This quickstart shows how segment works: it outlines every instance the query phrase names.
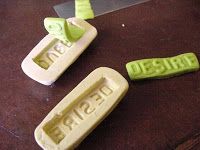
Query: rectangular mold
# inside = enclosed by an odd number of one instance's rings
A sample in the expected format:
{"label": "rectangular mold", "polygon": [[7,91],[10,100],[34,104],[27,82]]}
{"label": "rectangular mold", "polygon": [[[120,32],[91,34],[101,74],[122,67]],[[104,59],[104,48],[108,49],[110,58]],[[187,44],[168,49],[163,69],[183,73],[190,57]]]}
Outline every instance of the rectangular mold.
{"label": "rectangular mold", "polygon": [[128,84],[126,80],[117,72],[112,69],[104,67],[102,67],[95,70],[90,74],[78,85],[65,97],[61,101],[45,118],[40,125],[36,128],[35,132],[35,136],[36,140],[40,146],[44,149],[48,150],[59,149],[72,149],[76,147],[98,124],[113,110],[123,97],[126,93],[128,89]]}
{"label": "rectangular mold", "polygon": [[[61,111],[62,116],[56,116],[49,122],[43,128],[47,135],[57,144],[59,144],[64,138],[66,136],[70,133],[68,132],[73,132],[73,130],[76,130],[79,126],[85,122],[87,122],[90,115],[95,115],[96,110],[101,108],[104,101],[108,100],[110,95],[114,93],[117,87],[115,86],[110,82],[106,79],[101,78],[96,84],[89,89],[85,91],[83,91],[83,95],[81,95],[75,100],[74,101],[73,105],[64,109],[62,113]],[[59,136],[55,133],[59,132]]]}
{"label": "rectangular mold", "polygon": [[96,37],[97,33],[97,29],[85,21],[81,19],[75,18],[70,18],[66,20],[72,24],[80,27],[84,29],[86,31],[85,32],[81,38],[76,41],[72,43],[68,43],[64,44],[53,36],[49,34],[44,37],[31,51],[26,57],[23,61],[21,65],[22,69],[27,76],[40,83],[46,85],[50,85],[57,80],[68,67],[76,61],[76,60],[84,51],[94,39]]}

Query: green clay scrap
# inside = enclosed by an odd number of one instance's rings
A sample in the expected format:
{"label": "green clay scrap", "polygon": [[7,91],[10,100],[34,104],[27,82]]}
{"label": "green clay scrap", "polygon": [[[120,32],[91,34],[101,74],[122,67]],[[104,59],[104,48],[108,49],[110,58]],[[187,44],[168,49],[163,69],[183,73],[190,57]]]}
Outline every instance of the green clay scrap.
{"label": "green clay scrap", "polygon": [[64,42],[65,43],[77,41],[85,32],[85,30],[71,23],[69,23],[63,18],[51,18],[49,17],[44,19],[44,24],[45,28],[49,33],[50,34],[54,36],[58,39]]}
{"label": "green clay scrap", "polygon": [[131,80],[151,79],[153,78],[158,79],[162,78],[166,78],[170,77],[175,76],[186,73],[199,70],[199,63],[197,58],[195,54],[193,53],[186,53],[173,57],[163,58],[159,58],[145,59],[133,61],[126,64],[126,68],[129,76]]}
{"label": "green clay scrap", "polygon": [[93,19],[94,17],[94,13],[91,6],[90,1],[91,0],[75,0],[75,15],[77,18],[86,19]]}

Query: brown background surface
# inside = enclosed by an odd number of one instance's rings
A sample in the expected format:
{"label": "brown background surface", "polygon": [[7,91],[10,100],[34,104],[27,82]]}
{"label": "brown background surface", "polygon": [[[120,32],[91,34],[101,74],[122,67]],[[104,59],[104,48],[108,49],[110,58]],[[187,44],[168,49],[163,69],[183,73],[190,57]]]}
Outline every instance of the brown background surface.
{"label": "brown background surface", "polygon": [[[180,149],[200,149],[200,140],[199,136],[200,130],[200,72],[191,73],[169,79],[134,82],[130,82],[124,65],[129,61],[143,58],[160,57],[166,57],[188,52],[195,52],[200,59],[200,0],[155,0],[98,17],[89,21],[93,25],[97,28],[99,35],[95,40],[73,65],[63,74],[55,84],[49,87],[40,84],[32,80],[23,73],[20,66],[21,62],[30,51],[47,33],[43,26],[43,19],[48,16],[57,16],[52,7],[52,6],[68,0],[41,1],[43,0],[0,0],[0,6],[0,101],[0,150],[7,150],[15,149],[20,150],[39,150],[40,148],[34,140],[33,132],[36,127],[54,106],[94,69],[101,66],[111,67],[119,72],[128,80],[130,87],[126,96],[112,113],[85,139],[78,149],[93,149],[97,150],[106,149],[113,149],[117,150],[126,149],[134,149],[138,150],[149,149],[163,150],[179,148]],[[125,23],[125,27],[121,26]]]}

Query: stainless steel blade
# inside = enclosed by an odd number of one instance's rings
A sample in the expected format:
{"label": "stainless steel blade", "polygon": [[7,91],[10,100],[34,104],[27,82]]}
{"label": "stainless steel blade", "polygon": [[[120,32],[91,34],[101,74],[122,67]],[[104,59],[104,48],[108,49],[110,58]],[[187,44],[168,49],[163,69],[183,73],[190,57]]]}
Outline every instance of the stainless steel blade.
{"label": "stainless steel blade", "polygon": [[[128,7],[138,4],[143,3],[148,1],[150,0],[91,0],[91,4],[96,18],[96,16],[98,16],[112,12],[118,10]],[[74,1],[70,1],[61,4],[55,5],[54,8],[59,17],[66,18],[74,17],[75,15],[75,3]]]}

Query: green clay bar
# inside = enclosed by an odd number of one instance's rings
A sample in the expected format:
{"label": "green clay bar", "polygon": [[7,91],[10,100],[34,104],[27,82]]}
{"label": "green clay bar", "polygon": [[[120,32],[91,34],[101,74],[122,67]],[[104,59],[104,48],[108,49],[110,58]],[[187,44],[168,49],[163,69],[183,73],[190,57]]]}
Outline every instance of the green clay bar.
{"label": "green clay bar", "polygon": [[158,79],[161,78],[166,78],[170,77],[175,76],[186,73],[199,70],[199,63],[197,58],[195,54],[193,53],[186,53],[173,57],[163,58],[159,58],[145,59],[133,61],[126,64],[126,68],[129,76],[131,80],[151,79],[152,78]]}
{"label": "green clay bar", "polygon": [[75,15],[77,18],[86,19],[93,19],[94,17],[94,13],[91,6],[90,1],[91,0],[75,0]]}
{"label": "green clay bar", "polygon": [[44,25],[46,30],[52,35],[58,39],[64,42],[65,43],[76,41],[85,33],[85,29],[79,27],[71,23],[69,23],[63,18],[51,18],[49,17],[44,19]]}

